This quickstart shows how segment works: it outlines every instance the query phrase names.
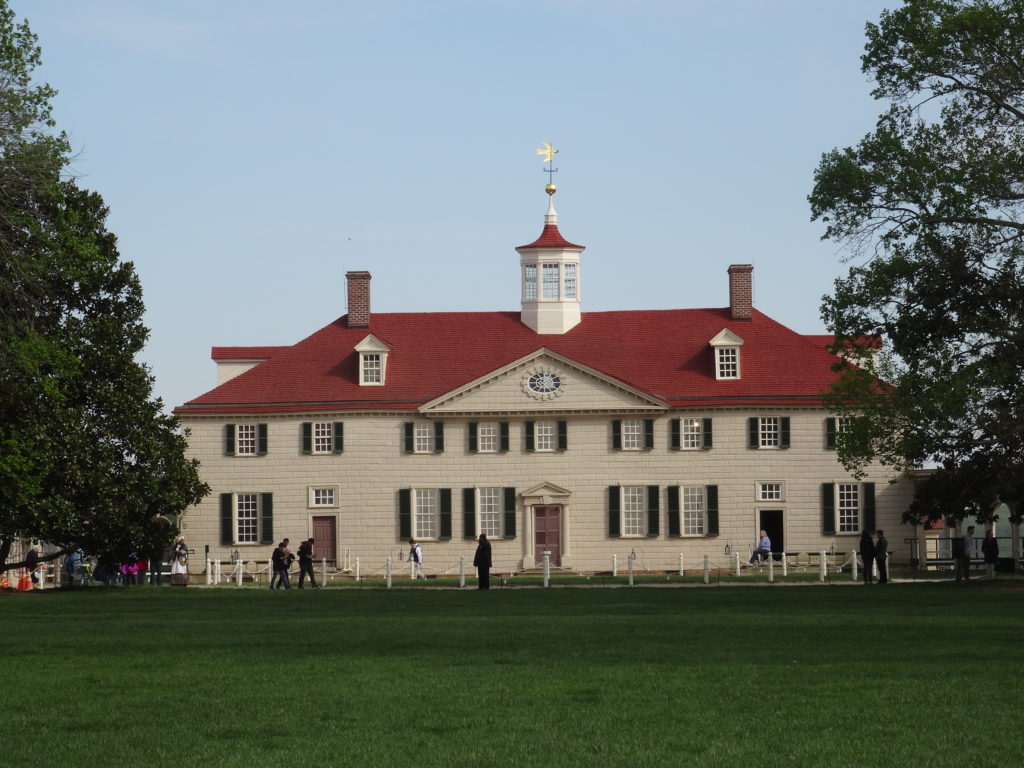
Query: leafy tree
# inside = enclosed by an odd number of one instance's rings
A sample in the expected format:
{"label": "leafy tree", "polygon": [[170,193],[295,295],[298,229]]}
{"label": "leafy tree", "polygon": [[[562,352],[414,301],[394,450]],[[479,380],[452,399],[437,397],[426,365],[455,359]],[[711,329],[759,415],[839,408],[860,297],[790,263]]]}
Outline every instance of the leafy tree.
{"label": "leafy tree", "polygon": [[100,197],[61,177],[70,157],[66,137],[52,132],[49,102],[55,91],[30,82],[41,53],[26,22],[16,26],[5,0],[0,0],[0,571],[20,564],[7,562],[13,541],[19,537],[39,538],[67,550],[79,548],[125,554],[133,550],[154,551],[170,540],[179,514],[209,490],[198,478],[196,462],[185,459],[185,442],[175,418],[162,413],[162,402],[152,398],[152,377],[135,359],[147,339],[141,288],[132,264],[120,261],[115,236],[105,228],[107,209]]}
{"label": "leafy tree", "polygon": [[[813,218],[827,224],[824,237],[843,242],[850,248],[850,271],[823,300],[822,314],[848,362],[829,400],[834,408],[858,418],[839,442],[839,458],[854,472],[874,458],[899,468],[937,463],[941,477],[922,488],[944,502],[943,515],[952,520],[967,514],[966,496],[976,500],[999,493],[1019,506],[1024,497],[1012,479],[1021,475],[1024,444],[1024,198],[1024,1],[1012,0],[906,0],[900,9],[883,12],[878,25],[869,23],[862,69],[877,82],[872,95],[890,102],[873,130],[856,146],[826,152],[817,168],[810,200]],[[908,517],[920,519],[929,505],[922,501]],[[884,339],[884,351],[878,353],[874,341]]]}

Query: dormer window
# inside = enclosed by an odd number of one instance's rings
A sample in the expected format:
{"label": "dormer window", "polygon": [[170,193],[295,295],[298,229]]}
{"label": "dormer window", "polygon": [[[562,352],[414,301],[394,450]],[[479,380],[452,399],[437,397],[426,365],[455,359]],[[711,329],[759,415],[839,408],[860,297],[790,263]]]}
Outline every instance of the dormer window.
{"label": "dormer window", "polygon": [[386,366],[387,358],[390,348],[371,333],[361,341],[355,348],[359,356],[359,386],[381,386],[385,385]]}
{"label": "dormer window", "polygon": [[742,339],[727,329],[724,329],[708,343],[714,348],[714,356],[715,376],[716,380],[737,380],[741,378],[740,354],[740,348],[744,343]]}

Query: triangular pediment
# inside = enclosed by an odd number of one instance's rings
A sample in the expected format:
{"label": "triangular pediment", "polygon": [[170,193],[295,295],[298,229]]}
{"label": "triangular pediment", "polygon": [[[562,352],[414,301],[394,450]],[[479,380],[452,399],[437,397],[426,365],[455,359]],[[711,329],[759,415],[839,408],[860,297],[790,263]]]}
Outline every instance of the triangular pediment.
{"label": "triangular pediment", "polygon": [[362,353],[367,352],[374,353],[390,351],[390,347],[378,339],[372,332],[365,337],[353,348],[358,352]]}
{"label": "triangular pediment", "polygon": [[547,412],[634,412],[639,413],[664,411],[668,406],[663,400],[547,349],[540,349],[462,386],[423,405],[419,410],[424,413],[469,414],[505,414]]}
{"label": "triangular pediment", "polygon": [[727,328],[723,328],[718,334],[709,341],[709,345],[713,347],[722,346],[742,346],[744,343],[743,339],[738,336]]}
{"label": "triangular pediment", "polygon": [[545,481],[527,490],[522,492],[521,497],[528,503],[542,504],[562,502],[572,495],[570,491],[549,481]]}

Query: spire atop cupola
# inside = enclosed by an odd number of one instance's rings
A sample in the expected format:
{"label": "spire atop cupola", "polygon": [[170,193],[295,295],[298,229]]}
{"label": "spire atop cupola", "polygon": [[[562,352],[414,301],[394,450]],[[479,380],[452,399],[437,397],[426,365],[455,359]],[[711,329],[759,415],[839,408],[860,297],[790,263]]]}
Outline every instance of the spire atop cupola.
{"label": "spire atop cupola", "polygon": [[574,244],[563,238],[558,229],[558,216],[552,199],[557,189],[551,179],[556,169],[552,167],[553,156],[559,151],[546,143],[536,152],[550,164],[544,171],[550,176],[545,190],[549,197],[542,233],[534,242],[516,248],[521,258],[522,322],[539,334],[562,334],[580,323],[580,279],[579,258],[585,246]]}

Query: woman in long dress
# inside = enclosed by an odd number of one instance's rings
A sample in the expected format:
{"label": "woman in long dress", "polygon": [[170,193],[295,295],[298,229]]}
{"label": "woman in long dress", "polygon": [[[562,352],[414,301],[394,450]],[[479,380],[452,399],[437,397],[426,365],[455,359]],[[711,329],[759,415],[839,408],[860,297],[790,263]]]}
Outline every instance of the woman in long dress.
{"label": "woman in long dress", "polygon": [[181,537],[173,548],[171,568],[171,581],[172,585],[186,586],[188,582],[188,570],[187,566],[188,556],[188,548],[183,537]]}

